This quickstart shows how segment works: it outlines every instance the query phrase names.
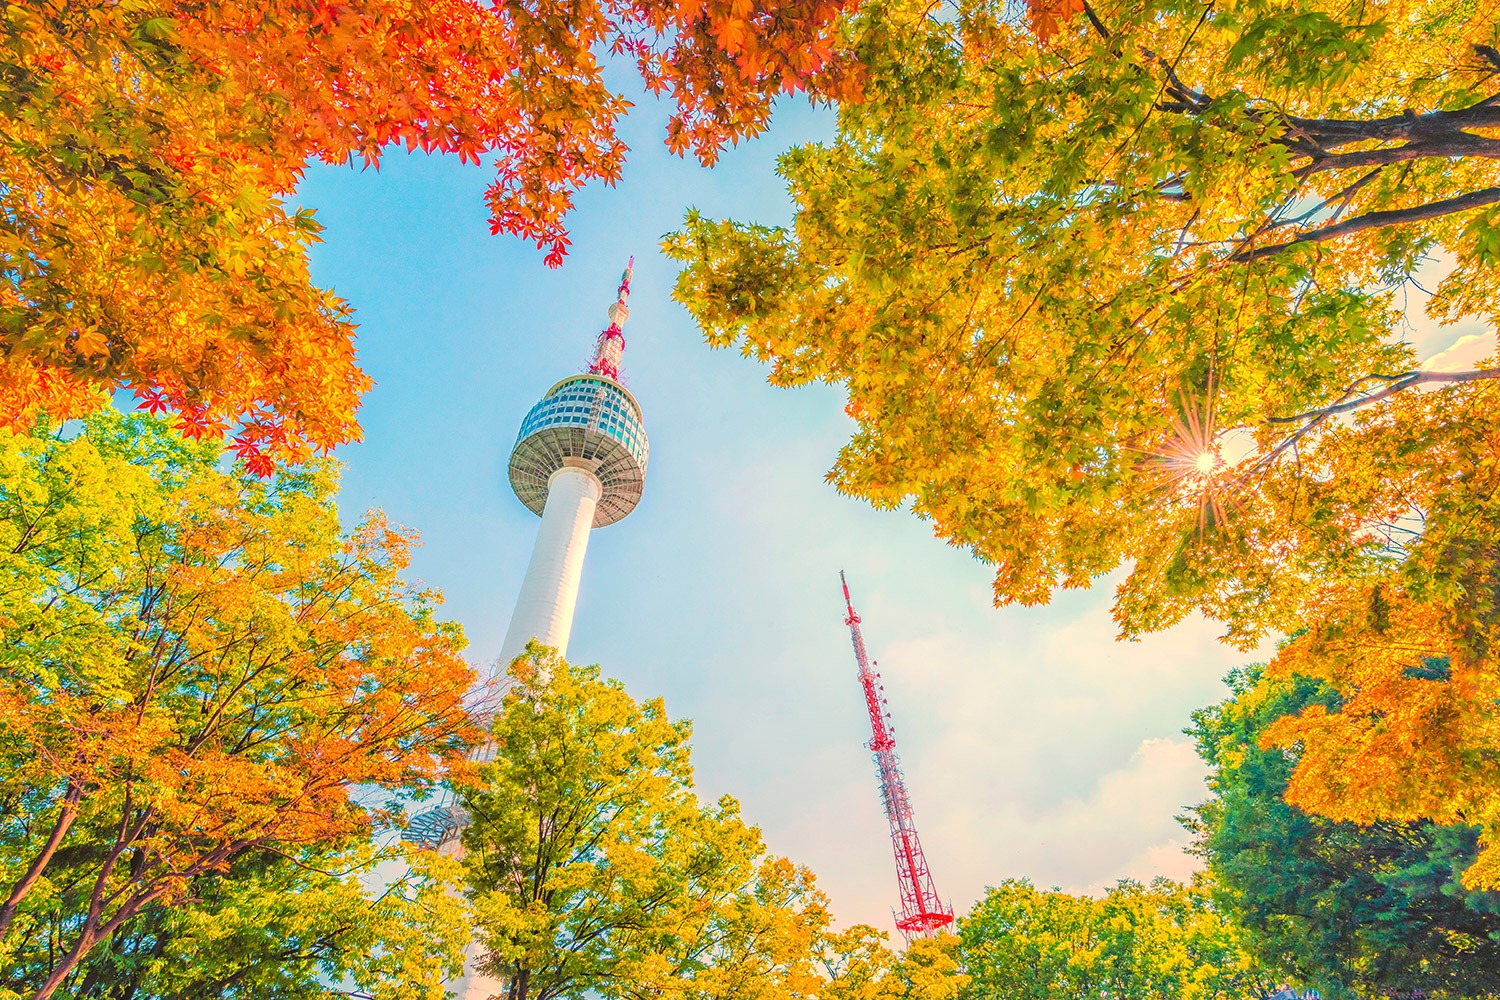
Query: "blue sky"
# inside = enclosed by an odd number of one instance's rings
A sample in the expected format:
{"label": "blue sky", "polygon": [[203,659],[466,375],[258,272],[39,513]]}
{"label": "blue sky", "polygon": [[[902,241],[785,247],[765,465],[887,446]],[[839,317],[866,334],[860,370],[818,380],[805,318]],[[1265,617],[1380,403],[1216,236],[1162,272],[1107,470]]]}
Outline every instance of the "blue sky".
{"label": "blue sky", "polygon": [[[791,206],[773,163],[786,147],[832,134],[833,113],[783,101],[769,134],[730,151],[712,172],[668,155],[661,145],[666,110],[641,97],[623,130],[633,152],[619,187],[586,189],[570,222],[574,250],[561,270],[549,271],[532,245],[489,234],[481,195],[490,175],[449,158],[389,156],[379,171],[314,168],[299,193],[328,229],[313,256],[313,277],[356,305],[361,362],[377,383],[360,413],[366,442],[342,449],[346,517],[377,505],[424,536],[412,573],[446,592],[448,616],[463,622],[477,667],[497,656],[539,522],[510,494],[503,469],[521,417],[554,381],[585,366],[627,256],[637,258],[623,376],[643,406],[652,454],[643,503],[625,520],[592,535],[569,659],[599,663],[640,698],[663,696],[672,715],[694,719],[697,778],[704,797],[735,794],[774,850],[814,869],[840,923],[868,922],[889,930],[897,890],[838,585],[838,569],[847,570],[868,643],[883,672],[921,835],[940,891],[963,910],[999,879],[1020,876],[1077,891],[1097,890],[1119,878],[1191,871],[1174,815],[1204,797],[1203,771],[1181,731],[1191,710],[1223,697],[1222,675],[1248,657],[1215,642],[1215,627],[1195,620],[1136,644],[1115,643],[1109,618],[1110,580],[1037,608],[992,608],[987,569],[905,512],[880,512],[837,494],[822,478],[852,429],[838,387],[770,388],[755,363],[706,347],[687,313],[669,299],[675,269],[656,248],[690,206],[709,216],[787,222]],[[1494,342],[1467,327],[1438,330],[1418,323],[1424,354]]]}

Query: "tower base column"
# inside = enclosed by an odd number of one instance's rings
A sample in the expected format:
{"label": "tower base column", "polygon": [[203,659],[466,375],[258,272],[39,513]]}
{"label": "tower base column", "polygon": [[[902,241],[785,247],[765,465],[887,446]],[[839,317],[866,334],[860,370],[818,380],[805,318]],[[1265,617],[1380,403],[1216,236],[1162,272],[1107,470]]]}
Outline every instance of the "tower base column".
{"label": "tower base column", "polygon": [[[539,531],[502,648],[500,669],[507,668],[533,638],[565,655],[571,628],[588,540],[602,488],[599,478],[585,469],[565,465],[551,475]],[[484,951],[477,939],[466,948],[463,976],[446,987],[459,1000],[488,1000],[505,995],[505,982],[477,971],[476,966]],[[454,841],[451,850],[459,854],[463,849],[460,842]]]}
{"label": "tower base column", "polygon": [[565,466],[552,473],[538,535],[501,651],[501,665],[506,666],[523,651],[532,638],[564,655],[572,625],[588,538],[602,491],[600,480],[587,469]]}

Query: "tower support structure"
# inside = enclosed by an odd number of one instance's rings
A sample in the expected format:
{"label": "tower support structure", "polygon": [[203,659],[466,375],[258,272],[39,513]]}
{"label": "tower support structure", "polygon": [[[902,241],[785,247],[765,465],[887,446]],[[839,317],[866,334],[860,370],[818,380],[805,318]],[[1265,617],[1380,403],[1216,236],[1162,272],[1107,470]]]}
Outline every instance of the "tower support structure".
{"label": "tower support structure", "polygon": [[896,750],[896,742],[883,687],[868,655],[861,628],[861,617],[854,611],[846,579],[841,570],[840,578],[846,605],[845,623],[849,628],[861,686],[873,735],[866,746],[873,752],[891,838],[898,881],[900,909],[896,914],[896,926],[908,939],[931,936],[955,921],[953,908],[940,900],[917,832],[913,812]]}

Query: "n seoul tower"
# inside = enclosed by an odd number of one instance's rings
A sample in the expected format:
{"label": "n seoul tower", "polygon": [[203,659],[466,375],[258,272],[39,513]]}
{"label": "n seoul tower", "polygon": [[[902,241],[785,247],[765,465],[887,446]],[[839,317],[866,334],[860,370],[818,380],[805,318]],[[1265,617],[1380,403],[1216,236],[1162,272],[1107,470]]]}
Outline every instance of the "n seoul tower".
{"label": "n seoul tower", "polygon": [[649,449],[639,404],[619,380],[633,264],[633,256],[622,276],[616,301],[608,309],[609,326],[598,336],[593,361],[585,372],[558,381],[526,415],[509,459],[509,482],[519,500],[542,518],[535,544],[501,651],[501,663],[508,665],[533,638],[564,656],[572,624],[590,529],[615,523],[631,513],[642,496]]}
{"label": "n seoul tower", "polygon": [[[509,459],[508,478],[517,497],[542,520],[502,648],[502,663],[508,666],[533,638],[565,655],[590,530],[621,520],[635,508],[642,495],[648,450],[639,404],[618,380],[634,258],[622,274],[616,301],[608,310],[609,326],[598,336],[593,361],[585,372],[558,381],[525,416]],[[452,805],[432,809],[413,820],[405,835],[408,840],[455,854],[463,850],[458,836],[468,816]],[[477,969],[484,952],[476,939],[465,950],[463,975],[446,988],[458,1000],[486,1000],[505,994],[506,983]],[[487,759],[489,747],[479,750],[479,759]]]}

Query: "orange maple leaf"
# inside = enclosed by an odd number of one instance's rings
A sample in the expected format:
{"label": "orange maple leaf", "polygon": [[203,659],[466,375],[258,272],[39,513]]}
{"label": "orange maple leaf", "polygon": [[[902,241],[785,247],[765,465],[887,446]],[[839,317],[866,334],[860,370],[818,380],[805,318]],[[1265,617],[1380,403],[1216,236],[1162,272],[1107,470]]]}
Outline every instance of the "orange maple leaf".
{"label": "orange maple leaf", "polygon": [[1064,23],[1084,10],[1084,0],[1027,0],[1027,4],[1030,22],[1033,32],[1040,41],[1047,41],[1056,34]]}

